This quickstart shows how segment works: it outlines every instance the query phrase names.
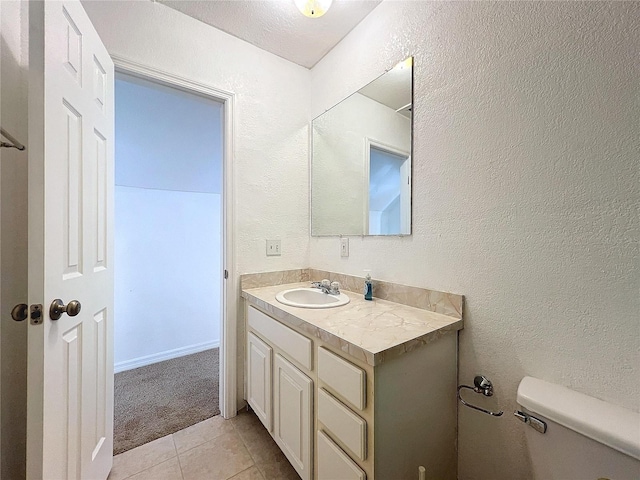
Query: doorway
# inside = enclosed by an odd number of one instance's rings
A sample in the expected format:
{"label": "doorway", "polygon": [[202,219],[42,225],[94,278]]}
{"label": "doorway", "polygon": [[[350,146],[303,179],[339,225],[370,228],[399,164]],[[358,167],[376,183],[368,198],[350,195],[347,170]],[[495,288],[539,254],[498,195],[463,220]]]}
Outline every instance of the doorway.
{"label": "doorway", "polygon": [[222,266],[223,262],[223,138],[224,104],[214,98],[129,73],[117,72],[115,83],[115,252],[114,355],[115,386],[114,453],[118,454],[219,414],[219,355],[223,318]]}
{"label": "doorway", "polygon": [[365,192],[365,230],[370,235],[405,235],[410,233],[411,191],[411,157],[409,153],[367,139],[366,143],[365,176],[366,187]]}

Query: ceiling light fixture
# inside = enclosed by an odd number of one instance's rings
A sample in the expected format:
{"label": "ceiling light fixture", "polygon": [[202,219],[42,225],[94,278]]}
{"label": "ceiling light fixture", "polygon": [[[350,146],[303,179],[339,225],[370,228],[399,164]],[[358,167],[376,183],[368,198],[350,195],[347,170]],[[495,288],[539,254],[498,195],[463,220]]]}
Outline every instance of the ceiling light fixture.
{"label": "ceiling light fixture", "polygon": [[295,5],[300,11],[304,15],[311,18],[317,18],[323,16],[329,9],[333,1],[334,0],[294,0]]}

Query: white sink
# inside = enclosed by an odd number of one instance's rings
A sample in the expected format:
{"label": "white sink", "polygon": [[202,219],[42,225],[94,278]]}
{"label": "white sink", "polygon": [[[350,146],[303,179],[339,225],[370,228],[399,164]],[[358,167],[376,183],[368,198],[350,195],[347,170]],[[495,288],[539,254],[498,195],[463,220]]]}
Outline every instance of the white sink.
{"label": "white sink", "polygon": [[335,295],[323,293],[320,289],[314,288],[296,288],[279,292],[276,296],[276,300],[281,303],[290,306],[304,308],[311,308],[315,309],[322,308],[329,308],[341,306],[347,304],[350,300],[348,296],[342,293]]}

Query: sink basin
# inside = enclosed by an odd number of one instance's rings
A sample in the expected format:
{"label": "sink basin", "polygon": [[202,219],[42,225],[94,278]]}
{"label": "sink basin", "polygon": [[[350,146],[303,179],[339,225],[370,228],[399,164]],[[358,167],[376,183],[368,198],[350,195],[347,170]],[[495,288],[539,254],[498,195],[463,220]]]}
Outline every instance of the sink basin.
{"label": "sink basin", "polygon": [[348,296],[342,293],[334,295],[323,293],[320,289],[312,288],[297,288],[280,292],[276,296],[276,300],[281,303],[290,306],[304,308],[313,308],[313,309],[337,307],[347,304],[350,300]]}

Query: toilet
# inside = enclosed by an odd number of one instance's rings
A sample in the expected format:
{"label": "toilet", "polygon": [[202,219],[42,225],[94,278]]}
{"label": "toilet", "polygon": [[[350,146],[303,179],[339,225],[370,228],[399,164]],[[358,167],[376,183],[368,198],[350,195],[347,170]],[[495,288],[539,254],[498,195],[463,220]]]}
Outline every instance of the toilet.
{"label": "toilet", "polygon": [[528,452],[536,480],[636,480],[640,479],[640,414],[552,383],[531,377],[524,377],[518,386],[517,401],[522,409],[515,416],[523,421]]}

